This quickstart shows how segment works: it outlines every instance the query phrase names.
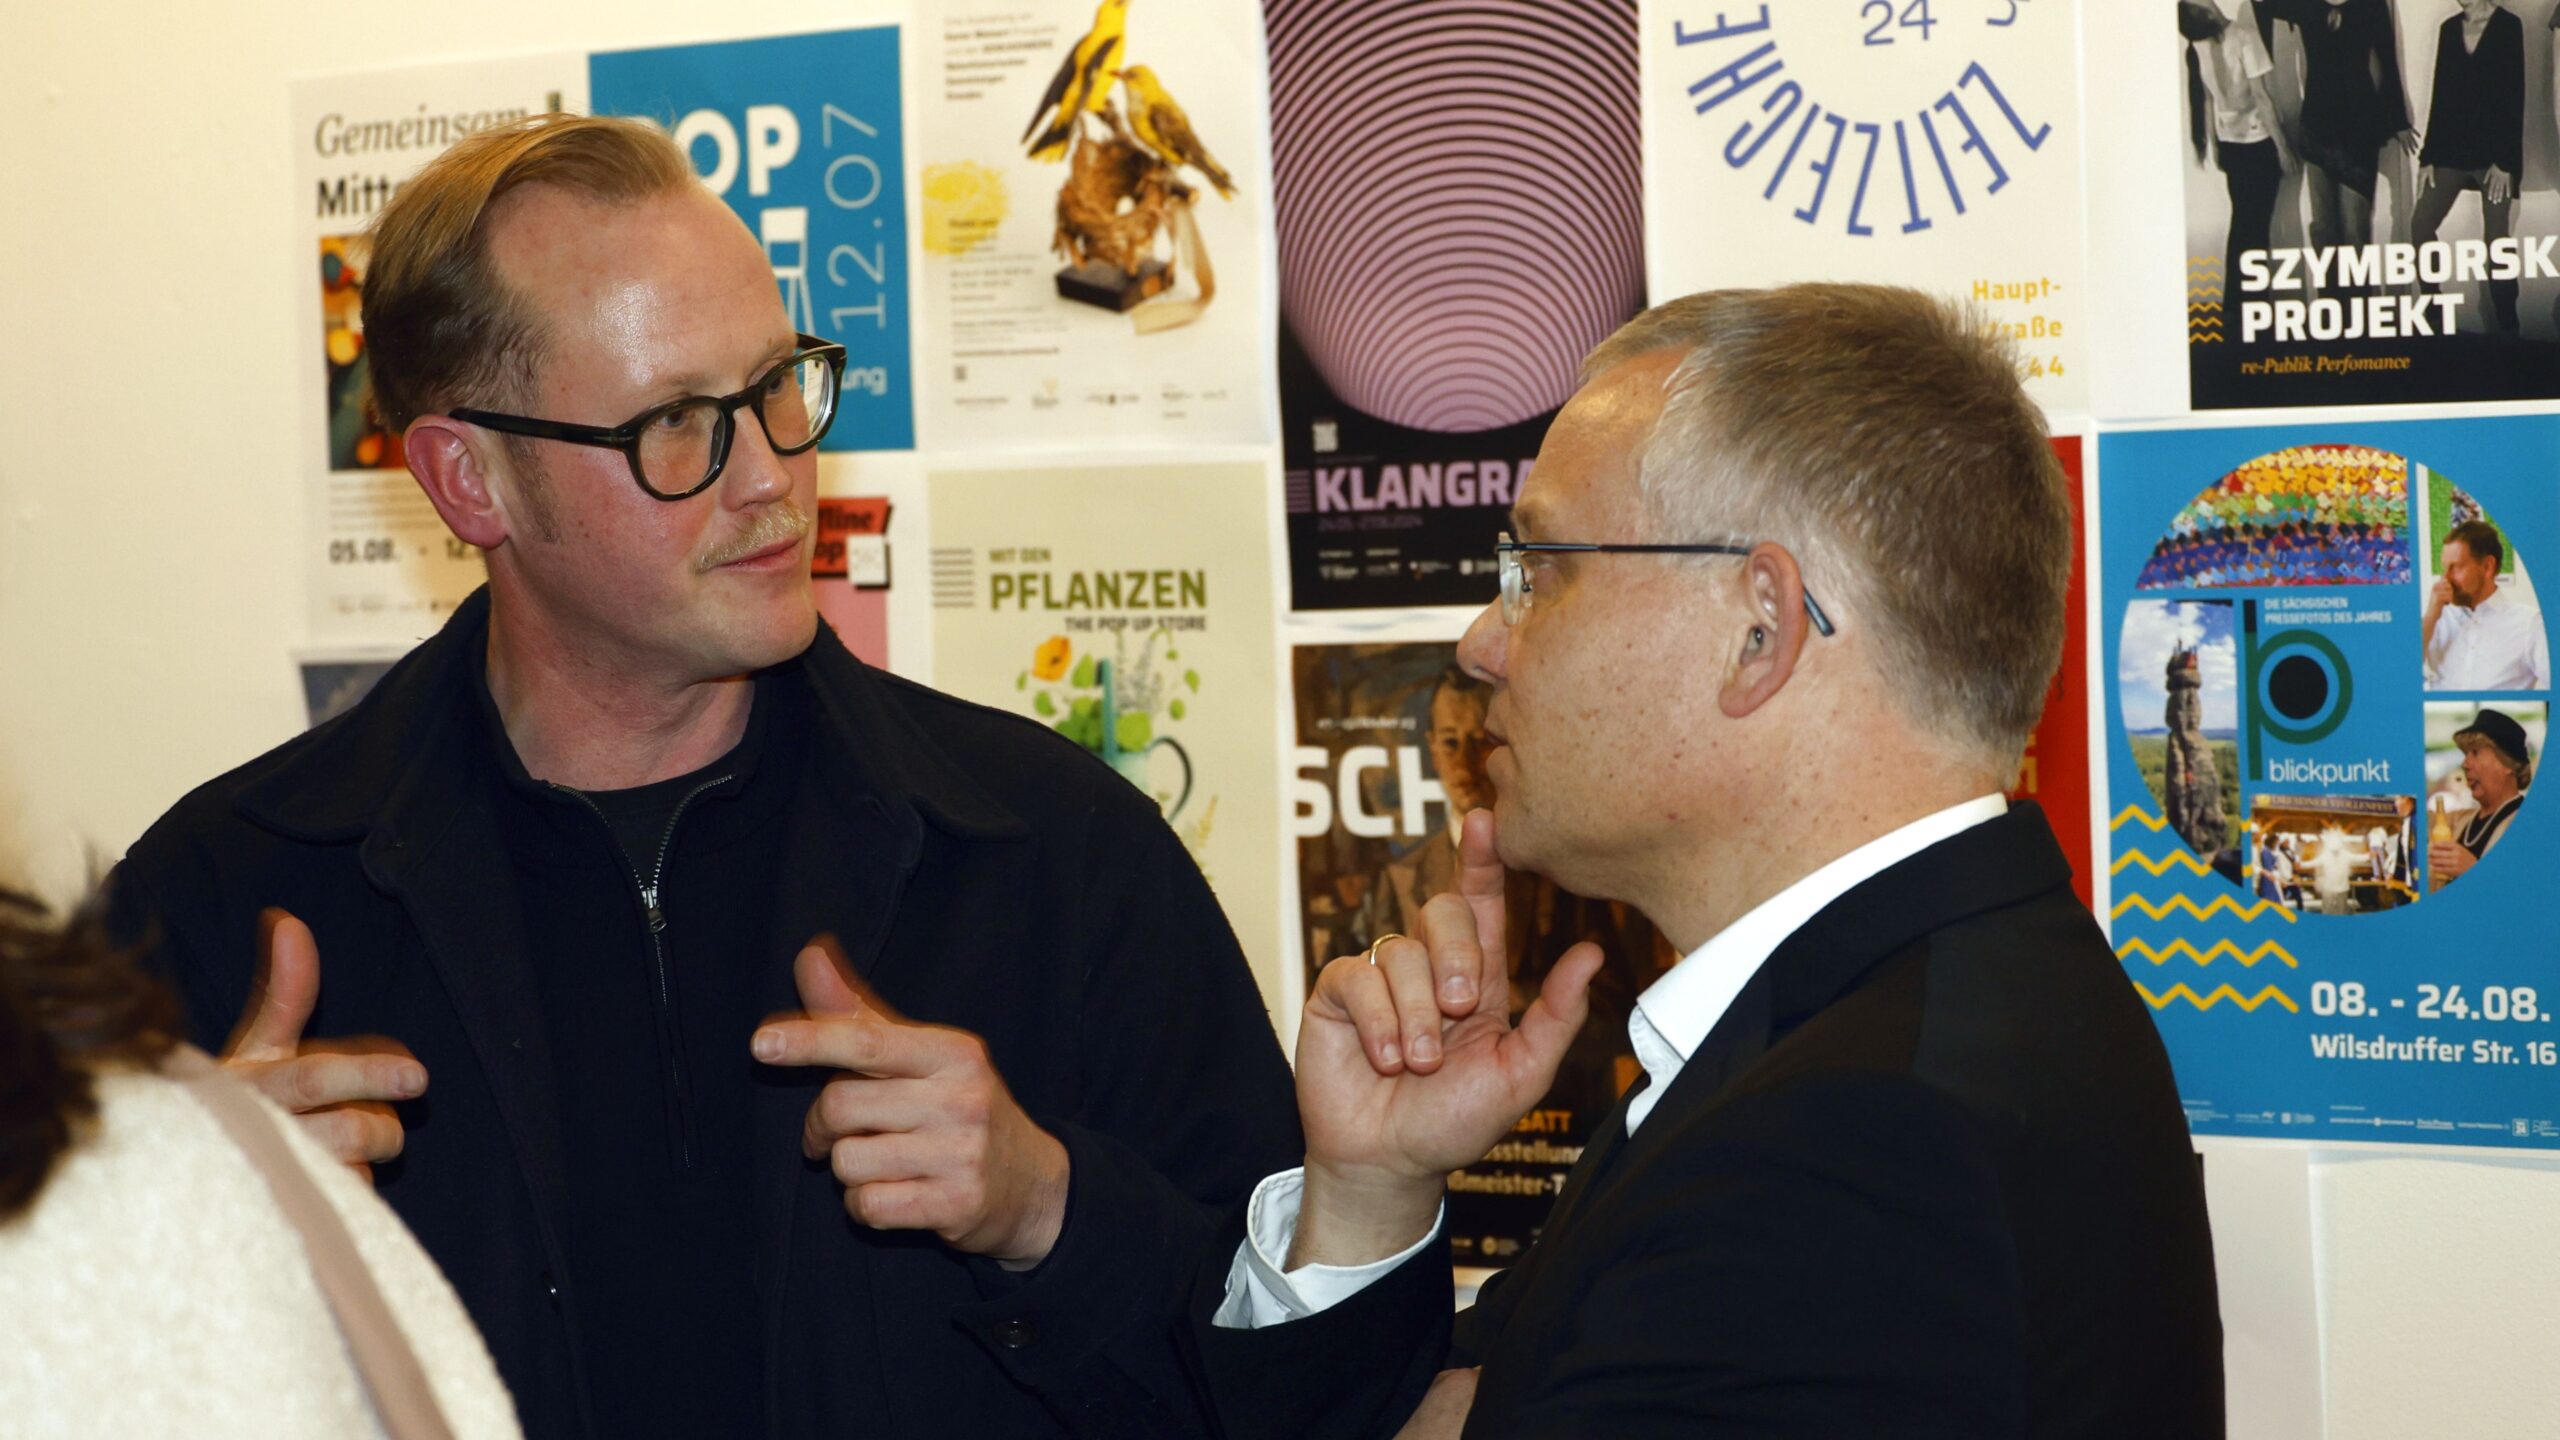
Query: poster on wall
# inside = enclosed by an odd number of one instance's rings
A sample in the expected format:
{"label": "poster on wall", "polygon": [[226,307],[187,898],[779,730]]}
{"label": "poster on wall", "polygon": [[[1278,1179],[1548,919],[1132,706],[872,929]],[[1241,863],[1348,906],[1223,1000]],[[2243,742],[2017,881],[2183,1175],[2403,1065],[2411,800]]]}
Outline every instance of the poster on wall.
{"label": "poster on wall", "polygon": [[308,648],[296,657],[296,668],[305,702],[306,728],[316,727],[354,708],[395,665],[403,652],[391,647]]}
{"label": "poster on wall", "polygon": [[2407,423],[2167,431],[2104,437],[2100,446],[2113,943],[2167,1039],[2191,1124],[2199,1133],[2540,1148],[2560,1147],[2560,967],[2541,915],[2560,840],[2527,794],[2549,733],[2549,642],[2536,582],[2560,540],[2560,494],[2549,481],[2560,416]]}
{"label": "poster on wall", "polygon": [[2074,6],[2013,0],[1815,6],[1731,4],[1731,0],[1645,0],[1643,11],[1646,254],[1649,292],[1656,303],[1704,289],[1880,277],[1969,301],[2014,341],[2028,390],[2050,414],[2084,412],[2082,195]]}
{"label": "poster on wall", "polygon": [[2009,798],[2034,802],[2041,809],[2072,869],[2074,890],[2084,904],[2091,904],[2094,892],[2091,758],[2089,754],[2086,623],[2091,588],[2083,504],[2083,438],[2076,435],[2053,436],[2052,447],[2065,472],[2074,499],[2072,545],[2074,572],[2066,595],[2063,651],[2037,726],[2030,735]]}
{"label": "poster on wall", "polygon": [[1634,0],[1487,0],[1463,7],[1377,4],[1369,0],[1267,0],[1281,319],[1280,386],[1292,608],[1303,610],[1485,603],[1496,589],[1492,544],[1586,352],[1642,307],[1644,276]]}
{"label": "poster on wall", "polygon": [[923,362],[931,441],[942,449],[1076,443],[1267,443],[1271,371],[1264,338],[1269,264],[1264,233],[1271,199],[1259,14],[1254,0],[1206,0],[1133,6],[1130,0],[1039,0],[993,7],[980,0],[933,0],[919,11]]}
{"label": "poster on wall", "polygon": [[904,450],[914,444],[914,402],[910,356],[909,281],[898,28],[879,27],[602,53],[592,57],[590,85],[597,113],[633,115],[661,123],[690,157],[704,184],[734,208],[765,250],[789,320],[798,331],[846,346],[848,353],[837,417],[820,447],[824,451]]}
{"label": "poster on wall", "polygon": [[302,276],[294,301],[303,337],[298,461],[306,478],[302,560],[311,638],[334,645],[405,645],[432,633],[485,576],[476,551],[451,536],[406,470],[399,436],[380,425],[367,405],[369,366],[360,309],[369,256],[363,230],[397,187],[465,134],[547,111],[585,107],[584,57],[552,54],[365,71],[297,80],[292,88],[295,196],[307,224],[295,227]]}
{"label": "poster on wall", "polygon": [[931,610],[927,585],[928,517],[921,462],[912,453],[886,453],[821,457],[812,559],[813,600],[820,615],[852,653],[866,663],[927,683],[931,681]]}
{"label": "poster on wall", "polygon": [[[2199,409],[2524,399],[2560,396],[2560,210],[2550,69],[2552,0],[2516,0],[2479,9],[2360,0],[2218,0],[2178,6],[2180,129],[2155,143],[2178,146],[2184,165],[2186,332],[2191,403]],[[2171,15],[2165,5],[2156,19],[2165,46]]]}
{"label": "poster on wall", "polygon": [[[1419,934],[1421,906],[1457,883],[1457,828],[1467,811],[1493,804],[1485,720],[1492,689],[1459,670],[1451,642],[1300,644],[1291,655],[1295,723],[1291,827],[1296,839],[1301,954],[1308,987],[1330,959],[1360,953],[1384,934]],[[1577,941],[1595,939],[1608,955],[1591,991],[1592,1013],[1572,1044],[1554,1087],[1485,1159],[1450,1176],[1447,1227],[1455,1264],[1507,1266],[1534,1238],[1581,1149],[1638,1072],[1625,1028],[1635,998],[1673,958],[1647,919],[1626,905],[1577,897],[1534,875],[1515,871],[1508,884],[1510,1008],[1515,1018],[1533,1001],[1554,963]]]}
{"label": "poster on wall", "polygon": [[932,474],[933,530],[930,563],[934,683],[944,691],[1032,718],[1085,749],[1151,797],[1206,877],[1241,941],[1265,996],[1278,1006],[1280,908],[1270,838],[1281,832],[1275,777],[1277,696],[1265,472],[1262,463],[1170,463],[1105,469],[937,470]]}
{"label": "poster on wall", "polygon": [[601,54],[554,53],[310,77],[293,85],[297,196],[309,208],[310,282],[296,298],[311,344],[303,367],[304,443],[310,466],[304,564],[312,638],[334,644],[406,644],[429,634],[484,577],[476,551],[450,536],[406,471],[400,441],[371,411],[361,306],[369,254],[364,228],[397,188],[454,142],[475,131],[548,111],[633,114],[661,123],[686,150],[705,184],[734,207],[766,250],[785,309],[796,329],[847,345],[850,354],[838,416],[824,450],[903,450],[914,444],[898,30],[883,27]]}

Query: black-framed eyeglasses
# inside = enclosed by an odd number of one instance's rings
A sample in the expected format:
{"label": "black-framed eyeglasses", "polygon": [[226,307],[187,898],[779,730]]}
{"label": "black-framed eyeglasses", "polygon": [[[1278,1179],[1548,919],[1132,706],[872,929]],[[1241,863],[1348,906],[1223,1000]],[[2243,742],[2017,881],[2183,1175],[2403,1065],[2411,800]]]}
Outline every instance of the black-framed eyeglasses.
{"label": "black-framed eyeglasses", "polygon": [[640,488],[656,500],[678,501],[699,493],[719,478],[729,456],[736,431],[735,412],[751,406],[775,454],[788,457],[809,450],[823,438],[835,416],[847,354],[845,347],[802,334],[795,336],[799,348],[737,392],[723,397],[687,396],[654,406],[618,426],[604,427],[531,418],[469,408],[451,410],[453,418],[506,433],[621,450]]}
{"label": "black-framed eyeglasses", "polygon": [[[1496,548],[1499,572],[1502,613],[1506,624],[1517,625],[1531,608],[1533,588],[1520,557],[1527,553],[1565,553],[1598,554],[1616,553],[1749,555],[1750,545],[1701,543],[1695,544],[1619,544],[1517,541],[1505,530],[1499,533]],[[1802,592],[1805,611],[1816,632],[1826,637],[1835,634],[1835,626],[1808,590]]]}

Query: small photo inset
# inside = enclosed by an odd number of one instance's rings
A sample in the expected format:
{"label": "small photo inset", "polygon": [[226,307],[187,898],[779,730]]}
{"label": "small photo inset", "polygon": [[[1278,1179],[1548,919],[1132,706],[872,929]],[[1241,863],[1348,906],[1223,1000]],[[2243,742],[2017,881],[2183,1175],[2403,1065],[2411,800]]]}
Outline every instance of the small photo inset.
{"label": "small photo inset", "polygon": [[2524,804],[2546,736],[2548,707],[2544,702],[2483,704],[2439,701],[2425,705],[2426,776],[2424,861],[2428,892],[2444,888],[2483,863],[2502,840]]}
{"label": "small photo inset", "polygon": [[2232,601],[2136,600],[2127,605],[2119,645],[2118,693],[2125,731],[2142,778],[2169,825],[2197,856],[2211,861],[2237,846],[2240,836],[2237,670]]}
{"label": "small photo inset", "polygon": [[2440,474],[2428,470],[2421,542],[2421,631],[2426,689],[2437,691],[2484,692],[2548,690],[2551,686],[2548,638],[2532,579],[2511,539],[2479,501]]}
{"label": "small photo inset", "polygon": [[2398,455],[2358,445],[2322,444],[2291,447],[2259,456],[2226,474],[2184,506],[2155,545],[2136,582],[2140,590],[2403,584],[2410,579],[2408,461]]}
{"label": "small photo inset", "polygon": [[2417,797],[2406,795],[2331,795],[2255,794],[2249,806],[2249,887],[2253,895],[2301,913],[2353,915],[2393,909],[2419,900],[2415,850]]}
{"label": "small photo inset", "polygon": [[377,424],[369,407],[369,371],[361,318],[362,278],[370,244],[363,235],[322,237],[319,250],[319,279],[321,283],[328,463],[331,470],[400,469],[406,465],[400,437]]}

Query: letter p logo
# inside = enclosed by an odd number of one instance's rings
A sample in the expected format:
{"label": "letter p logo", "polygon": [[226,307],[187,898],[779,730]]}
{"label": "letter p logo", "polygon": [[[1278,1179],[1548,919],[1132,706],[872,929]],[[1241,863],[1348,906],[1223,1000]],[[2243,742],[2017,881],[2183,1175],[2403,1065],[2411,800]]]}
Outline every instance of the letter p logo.
{"label": "letter p logo", "polygon": [[2265,780],[2267,741],[2308,746],[2334,733],[2346,720],[2353,700],[2352,670],[2340,648],[2325,635],[2304,627],[2259,634],[2257,601],[2245,604],[2242,663],[2247,702],[2245,725],[2249,741],[2249,777],[2254,783]]}

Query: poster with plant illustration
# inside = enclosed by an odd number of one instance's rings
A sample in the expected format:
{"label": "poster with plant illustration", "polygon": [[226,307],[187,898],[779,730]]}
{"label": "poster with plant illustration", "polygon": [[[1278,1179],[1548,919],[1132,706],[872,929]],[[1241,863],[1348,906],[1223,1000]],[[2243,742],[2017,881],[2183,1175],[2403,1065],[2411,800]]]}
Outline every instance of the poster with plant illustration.
{"label": "poster with plant illustration", "polygon": [[1273,758],[1278,748],[1270,551],[1264,467],[1244,462],[1075,469],[937,470],[928,477],[935,517],[930,558],[935,682],[946,691],[1042,722],[1151,797],[1213,887],[1276,1009],[1281,995],[1280,904],[1274,838],[1281,832]]}

